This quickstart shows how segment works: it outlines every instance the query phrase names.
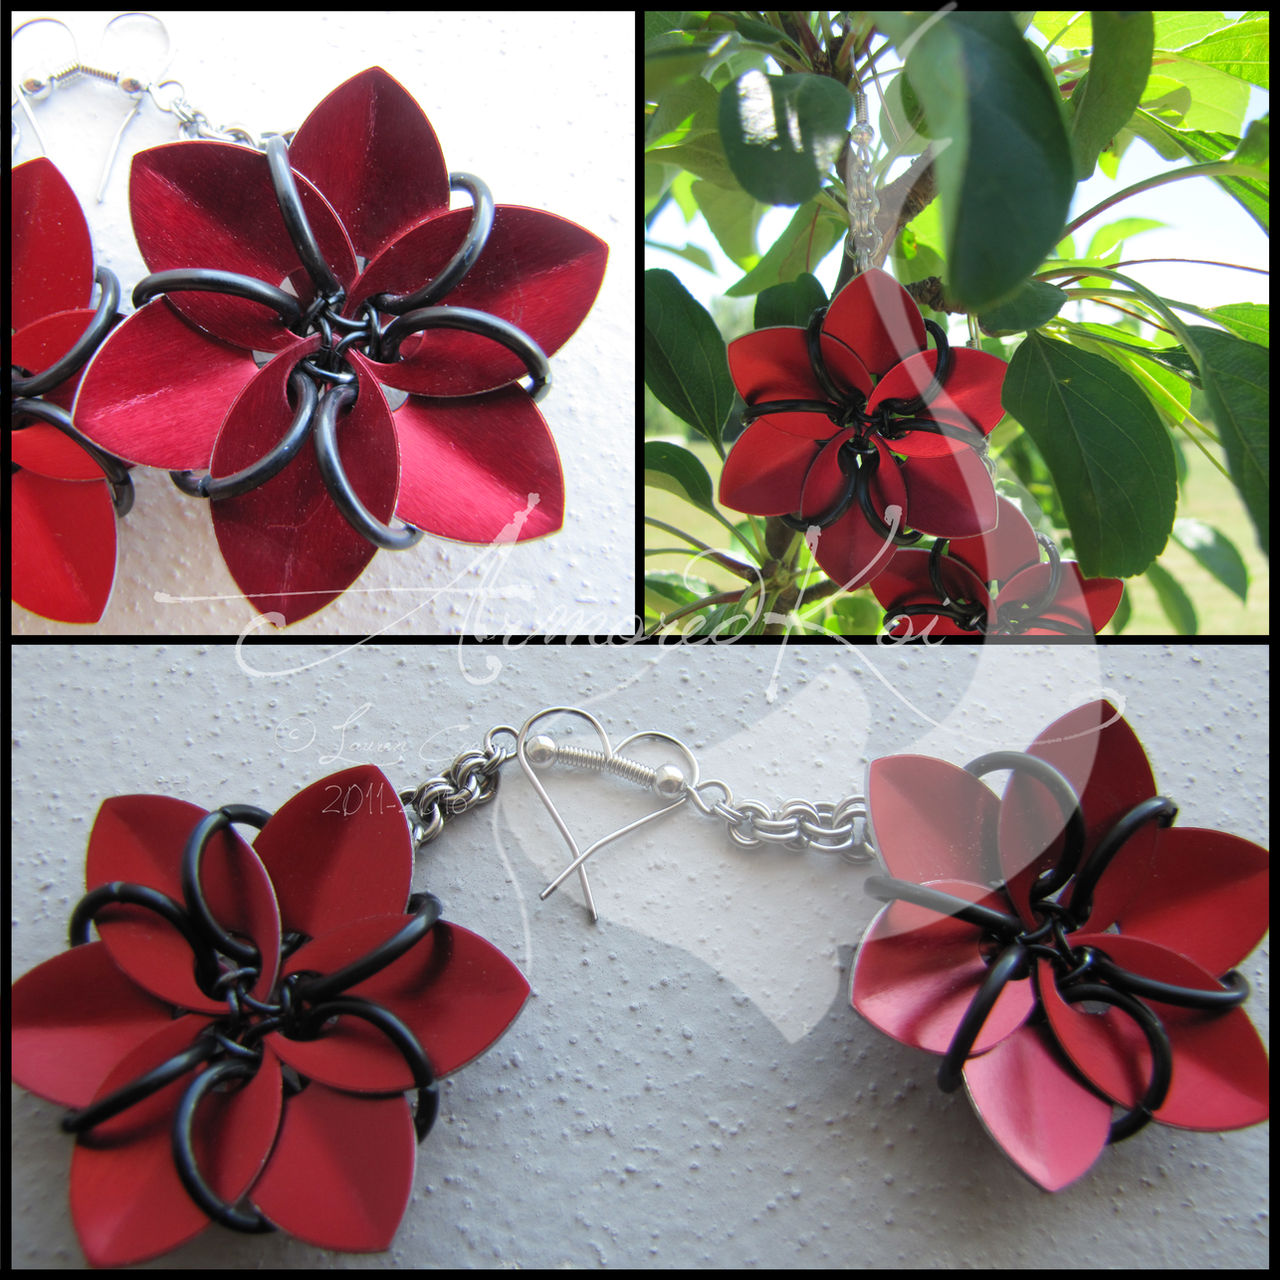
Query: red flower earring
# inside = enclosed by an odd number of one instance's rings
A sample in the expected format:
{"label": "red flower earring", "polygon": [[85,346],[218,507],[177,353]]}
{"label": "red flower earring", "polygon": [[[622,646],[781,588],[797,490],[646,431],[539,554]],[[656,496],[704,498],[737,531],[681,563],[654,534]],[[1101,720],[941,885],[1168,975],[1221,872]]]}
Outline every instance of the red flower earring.
{"label": "red flower earring", "polygon": [[[28,972],[11,990],[13,1079],[41,1097],[72,1107],[62,1126],[78,1136],[71,1166],[71,1211],[84,1254],[97,1265],[129,1265],[168,1252],[215,1222],[249,1233],[282,1229],[324,1248],[364,1251],[388,1248],[410,1197],[416,1146],[429,1132],[438,1108],[436,1081],[480,1055],[513,1023],[530,990],[522,973],[484,938],[440,919],[440,903],[429,894],[410,894],[414,843],[395,790],[375,766],[359,766],[320,780],[293,797],[274,815],[244,804],[207,811],[168,796],[126,796],[104,802],[89,837],[85,895],[71,917],[71,949]],[[251,848],[232,828],[234,823],[260,829]],[[90,922],[96,923],[101,941],[89,942]],[[414,1112],[402,1093],[415,1090]]]}
{"label": "red flower earring", "polygon": [[[350,585],[379,548],[403,549],[428,532],[465,541],[521,540],[553,532],[563,521],[563,480],[555,445],[536,404],[549,386],[548,359],[580,325],[601,286],[608,246],[582,227],[540,210],[495,204],[482,180],[447,170],[434,132],[418,105],[389,74],[375,67],[347,81],[319,104],[291,139],[269,138],[266,154],[222,141],[183,141],[154,148],[135,156],[130,194],[135,234],[151,273],[133,292],[138,311],[123,323],[88,368],[76,401],[77,418],[92,441],[129,461],[169,469],[183,491],[209,498],[220,548],[233,577],[259,610],[293,622],[322,608]],[[449,212],[449,190],[466,191],[473,207]]]}
{"label": "red flower earring", "polygon": [[[1260,942],[1268,926],[1268,860],[1265,851],[1244,839],[1214,831],[1171,828],[1177,806],[1158,794],[1141,744],[1111,704],[1097,701],[1050,724],[1026,752],[994,752],[960,767],[914,755],[872,762],[867,794],[874,839],[889,876],[869,879],[867,890],[888,903],[866,931],[852,975],[852,1006],[871,1023],[901,1042],[942,1055],[937,1082],[948,1092],[963,1084],[987,1131],[1021,1170],[1045,1189],[1058,1190],[1085,1172],[1106,1145],[1132,1135],[1150,1121],[1208,1131],[1246,1127],[1267,1118],[1267,1052],[1242,1007],[1249,985],[1233,968]],[[1011,772],[1002,802],[980,779],[997,769]]]}
{"label": "red flower earring", "polygon": [[[1093,636],[1113,617],[1123,595],[1123,581],[1109,578],[1085,579],[1074,561],[1063,561],[1053,541],[1036,533],[1013,502],[998,498],[999,521],[995,529],[975,537],[955,540],[938,539],[930,550],[897,549],[871,586],[886,611],[886,629],[897,638],[963,635],[1056,635]],[[1048,552],[1047,564],[1039,560],[1042,546]]]}
{"label": "red flower earring", "polygon": [[[922,533],[947,538],[972,538],[996,527],[996,497],[985,459],[985,439],[1003,415],[1000,397],[1006,365],[988,352],[950,348],[940,327],[924,320],[910,295],[886,273],[874,268],[854,277],[805,327],[759,329],[729,344],[729,372],[747,405],[747,428],[728,454],[720,482],[720,501],[734,509],[762,516],[783,516],[799,529],[819,528],[814,557],[829,576],[851,589],[866,584],[885,568],[895,546],[917,541]],[[934,335],[935,348],[926,350],[926,329]]]}

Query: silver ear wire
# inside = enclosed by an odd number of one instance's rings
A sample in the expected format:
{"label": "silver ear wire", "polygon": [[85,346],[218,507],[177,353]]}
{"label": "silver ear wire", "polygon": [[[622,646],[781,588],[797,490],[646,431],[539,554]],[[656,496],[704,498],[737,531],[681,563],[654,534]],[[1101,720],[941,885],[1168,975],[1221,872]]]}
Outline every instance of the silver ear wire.
{"label": "silver ear wire", "polygon": [[[47,156],[48,149],[27,100],[42,100],[48,97],[54,89],[78,78],[81,70],[78,49],[74,34],[65,22],[51,17],[37,17],[23,22],[11,32],[11,54],[15,42],[22,31],[42,23],[50,23],[62,27],[68,34],[72,47],[72,60],[44,73],[29,71],[16,79],[11,100],[11,107],[18,106],[26,116],[42,153]],[[15,151],[21,139],[20,129],[11,117],[11,147]]]}
{"label": "silver ear wire", "polygon": [[[54,89],[65,87],[82,78],[96,79],[115,86],[131,100],[131,107],[118,129],[107,155],[96,195],[97,203],[102,202],[111,171],[125,132],[140,109],[143,96],[167,70],[172,54],[172,43],[166,24],[156,15],[139,11],[132,11],[113,16],[102,29],[105,38],[117,22],[132,18],[142,18],[157,24],[163,33],[164,48],[151,75],[141,76],[132,71],[112,71],[81,61],[75,36],[70,27],[59,19],[44,17],[32,19],[19,25],[12,34],[11,41],[25,28],[44,22],[55,23],[66,30],[72,41],[73,60],[45,73],[29,72],[18,81],[13,94],[13,105],[19,106],[27,117],[42,152],[47,155],[48,149],[27,100],[39,101],[48,98]],[[11,148],[16,150],[22,132],[14,121],[11,125]]]}

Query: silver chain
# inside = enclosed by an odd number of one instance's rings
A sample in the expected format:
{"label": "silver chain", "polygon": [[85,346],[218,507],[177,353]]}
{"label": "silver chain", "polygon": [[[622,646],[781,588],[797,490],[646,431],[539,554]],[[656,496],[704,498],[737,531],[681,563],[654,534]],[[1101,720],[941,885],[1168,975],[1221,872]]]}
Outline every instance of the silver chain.
{"label": "silver chain", "polygon": [[[618,755],[560,744],[543,734],[529,742],[528,758],[539,770],[557,763],[593,772],[607,772],[650,790],[665,800],[686,798],[703,814],[724,821],[729,838],[741,848],[775,845],[791,851],[837,854],[850,863],[863,864],[876,858],[866,825],[866,798],[853,794],[836,803],[791,799],[775,810],[759,800],[735,800],[731,789],[718,779],[687,782],[674,766],[651,767]],[[483,749],[462,752],[442,773],[398,794],[411,822],[417,848],[439,837],[447,821],[495,798],[502,766],[517,756],[516,747],[498,744],[500,735],[522,740],[520,732],[503,724],[486,733]]]}
{"label": "silver chain", "polygon": [[847,251],[852,249],[857,273],[862,273],[870,268],[880,248],[882,238],[876,223],[879,205],[872,175],[872,145],[875,130],[868,123],[867,99],[865,93],[855,89],[856,123],[850,134],[850,145],[847,151],[846,176],[847,204],[851,233]]}
{"label": "silver chain", "polygon": [[515,756],[515,746],[503,747],[496,742],[499,735],[515,736],[517,731],[509,726],[496,726],[486,734],[483,749],[463,752],[440,774],[426,780],[416,787],[398,793],[410,821],[415,849],[438,838],[447,821],[491,800],[496,796],[501,766]]}

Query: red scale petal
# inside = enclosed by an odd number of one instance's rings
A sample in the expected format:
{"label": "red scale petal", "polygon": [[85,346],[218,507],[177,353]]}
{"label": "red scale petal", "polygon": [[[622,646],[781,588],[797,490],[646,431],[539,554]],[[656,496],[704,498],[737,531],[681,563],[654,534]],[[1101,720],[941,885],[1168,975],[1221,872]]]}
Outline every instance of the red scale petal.
{"label": "red scale petal", "polygon": [[[829,397],[816,378],[809,357],[806,330],[794,326],[759,329],[732,341],[728,347],[729,368],[736,387],[749,406],[784,399],[802,399],[829,402]],[[871,377],[855,353],[830,335],[821,335],[820,342],[824,365],[838,387],[858,389],[865,397],[871,392]],[[828,438],[836,429],[825,413],[799,411],[770,414],[761,419],[778,430],[812,439]]]}
{"label": "red scale petal", "polygon": [[874,760],[869,767],[867,788],[869,819],[874,843],[890,875],[916,884],[935,879],[985,880],[994,877],[995,835],[999,812],[999,799],[984,782],[955,765],[925,756],[900,755]]}
{"label": "red scale petal", "polygon": [[11,173],[12,218],[11,223],[11,326],[19,329],[50,313],[88,305],[94,286],[94,264],[88,228],[75,194],[56,166],[44,156],[18,165]]}
{"label": "red scale petal", "polygon": [[40,616],[71,623],[92,623],[100,619],[110,598],[116,563],[116,516],[106,482],[63,481],[21,469],[10,476],[12,600]]}
{"label": "red scale petal", "polygon": [[[994,355],[966,348],[952,348],[954,364],[942,390],[931,399],[924,412],[954,425],[970,425],[988,436],[1002,417],[1001,391],[1007,365]],[[886,398],[911,399],[925,392],[931,383],[938,359],[937,349],[933,349],[911,356],[889,371],[878,384],[868,404],[868,412],[874,411]],[[895,450],[909,456],[935,456],[969,448],[964,440],[917,429],[895,443]]]}
{"label": "red scale petal", "polygon": [[409,1106],[404,1097],[384,1099],[357,1098],[313,1083],[288,1099],[276,1147],[253,1191],[253,1201],[272,1222],[299,1239],[324,1248],[352,1251],[374,1251],[388,1248],[407,1205],[412,1188],[417,1146]]}
{"label": "red scale petal", "polygon": [[[882,533],[869,522],[860,504],[855,500],[844,516],[820,532],[811,548],[819,566],[847,591],[868,584],[886,565],[895,550],[891,537]],[[893,532],[903,528],[907,504],[907,491],[901,470],[882,442],[874,440],[880,458],[879,467],[868,485],[871,506]],[[838,437],[825,446],[809,470],[802,495],[800,510],[810,516],[822,514],[843,485],[843,473],[839,467],[838,454],[843,439]]]}
{"label": "red scale petal", "polygon": [[975,537],[952,540],[947,551],[947,561],[963,561],[985,583],[995,580],[1006,581],[1023,568],[1040,562],[1040,547],[1033,528],[1017,506],[1006,498],[997,497],[997,526]]}
{"label": "red scale petal", "polygon": [[207,468],[226,410],[258,371],[255,361],[241,349],[211,339],[183,321],[165,299],[156,299],[129,317],[110,336],[87,367],[76,400],[74,415],[77,427],[95,443],[123,460],[169,470]]}
{"label": "red scale petal", "polygon": [[[372,1001],[400,1017],[416,1035],[438,1077],[453,1073],[488,1049],[511,1025],[529,995],[529,983],[507,957],[483,938],[463,928],[442,922],[398,960],[346,992]],[[383,1033],[359,1018],[341,1018],[316,1040],[290,1040],[274,1033],[269,1039],[278,1056],[304,1075],[336,1087],[367,1092],[386,1092],[411,1088],[414,1081],[405,1059]],[[399,915],[356,921],[300,948],[288,961],[290,971],[333,972],[362,957],[413,918]]]}
{"label": "red scale petal", "polygon": [[[74,347],[94,320],[96,312],[89,307],[52,313],[30,323],[14,334],[11,347],[11,360],[13,365],[32,371],[46,370]],[[82,372],[78,370],[43,395],[42,399],[70,410]],[[14,460],[28,466],[33,465],[22,456],[19,442],[28,432],[13,434]],[[68,478],[99,478],[102,471],[95,466],[93,476],[71,472],[47,471],[42,473]],[[66,443],[66,447],[83,454],[71,440],[57,433]]]}
{"label": "red scale petal", "polygon": [[104,1078],[126,1054],[173,1021],[171,1005],[153,999],[120,971],[103,943],[95,941],[56,955],[21,977],[11,988],[11,1052],[13,1080],[38,1096],[69,1106],[83,1107],[93,1100]]}
{"label": "red scale petal", "polygon": [[376,765],[361,765],[329,775],[298,792],[277,811],[255,840],[255,850],[271,874],[285,930],[299,931],[315,938],[360,917],[403,912],[410,890],[414,856],[408,825],[395,788]]}
{"label": "red scale petal", "polygon": [[986,1053],[968,1060],[963,1071],[966,1089],[980,1121],[1009,1158],[1038,1185],[1049,1191],[1059,1190],[1085,1173],[1106,1145],[1112,1114],[1111,1106],[1083,1084],[1062,1057],[1043,1027],[1028,1024]]}
{"label": "red scale petal", "polygon": [[288,150],[291,166],[317,186],[342,219],[358,254],[367,261],[422,216],[447,209],[449,201],[448,171],[436,135],[416,100],[380,66],[362,71],[328,94],[311,112],[295,134]]}
{"label": "red scale petal", "polygon": [[957,452],[933,456],[908,457],[902,466],[907,492],[906,524],[911,528],[942,537],[969,537],[994,528],[997,521],[996,495],[990,474],[978,453],[967,447]]}
{"label": "red scale petal", "polygon": [[[1068,778],[1081,800],[1086,829],[1086,853],[1130,808],[1155,794],[1155,783],[1141,742],[1109,702],[1099,700],[1069,712],[1040,733],[1028,752],[1048,761]],[[999,833],[1001,860],[1010,894],[1022,917],[1030,923],[1034,918],[1029,909],[1029,888],[1036,875],[1059,860],[1064,821],[1059,808],[1042,786],[1016,770],[1011,775],[1002,806]],[[1136,850],[1153,848],[1155,826],[1148,823],[1129,840]],[[1102,921],[1094,919],[1090,925],[1103,928]]]}
{"label": "red scale petal", "polygon": [[[79,1137],[72,1157],[70,1192],[72,1214],[80,1244],[92,1265],[127,1265],[158,1256],[193,1238],[210,1222],[188,1194],[174,1166],[171,1134],[174,1110],[199,1067]],[[256,1075],[241,1089],[209,1095],[201,1104],[194,1123],[193,1146],[199,1167],[216,1194],[233,1203],[251,1186],[272,1147],[278,1127],[282,1091],[279,1069],[271,1055],[265,1053]],[[187,1017],[172,1023],[125,1058],[103,1083],[99,1096],[114,1091],[190,1046],[205,1020]]]}
{"label": "red scale petal", "polygon": [[[859,949],[852,980],[852,1004],[871,1023],[898,1041],[936,1053],[945,1053],[960,1022],[986,976],[987,969],[978,946],[983,933],[979,927],[899,899],[882,910],[872,922]],[[975,1040],[972,1053],[983,1053],[1023,1024],[1036,1004],[1029,979],[1007,982]],[[966,900],[1004,910],[1008,907],[1001,893],[959,880],[939,880],[929,886]]]}
{"label": "red scale petal", "polygon": [[[872,584],[874,593],[889,615],[910,605],[941,605],[933,585],[929,552],[913,548],[900,548]],[[981,605],[984,610],[990,612],[990,599],[985,584],[964,564],[947,554],[941,557],[938,573],[946,595],[952,600],[962,600]],[[948,618],[933,614],[912,614],[894,627],[894,634],[946,634],[951,635],[970,634]]]}
{"label": "red scale petal", "polygon": [[[181,863],[185,842],[207,812],[195,805],[167,796],[131,795],[104,800],[95,819],[86,856],[86,886],[91,889],[115,880],[153,887],[182,904]],[[232,828],[217,832],[206,845],[201,862],[201,884],[213,917],[225,929],[253,940],[267,961],[252,991],[263,999],[274,985],[281,929],[270,881],[257,856]],[[104,910],[97,920],[98,931],[116,964],[145,990],[182,1008],[225,1013],[226,1002],[206,997],[195,983],[193,955],[188,941],[160,916],[141,907],[116,904]]]}
{"label": "red scale petal", "polygon": [[[609,246],[589,231],[556,215],[520,206],[498,205],[484,250],[464,278],[443,300],[450,306],[481,310],[518,326],[550,356],[566,342],[586,317],[603,281]],[[428,396],[461,396],[496,389],[526,375],[525,362],[503,345],[490,338],[463,331],[436,328],[405,340],[396,364],[374,366],[378,379],[390,386]],[[460,209],[426,221],[406,233],[370,265],[350,294],[348,313],[373,293],[414,291],[438,274],[461,244],[470,224],[470,210]]]}
{"label": "red scale petal", "polygon": [[[1173,1050],[1172,1082],[1165,1103],[1154,1113],[1157,1120],[1174,1126],[1209,1131],[1245,1127],[1267,1118],[1269,1075],[1266,1051],[1246,1013],[1239,1007],[1218,1015],[1143,998],[1166,1028]],[[1078,1069],[1100,1090],[1123,1106],[1132,1106],[1145,1090],[1150,1077],[1151,1057],[1145,1036],[1128,1015],[1111,1006],[1102,1013],[1090,1013],[1080,1004],[1067,1004],[1058,993],[1049,961],[1040,961],[1038,978],[1042,1001],[1055,1036]],[[1183,956],[1144,939],[1108,934],[1071,934],[1072,946],[1093,946],[1109,955],[1120,968],[1158,980],[1195,989],[1216,989],[1214,977]]]}
{"label": "red scale petal", "polygon": [[[1058,620],[1070,627],[1083,628],[1091,632],[1096,630],[1086,592],[1087,584],[1075,563],[1069,561],[1062,564],[1059,589],[1051,602],[1039,608],[1037,616],[1049,622]],[[1050,564],[1043,563],[1032,566],[1013,576],[1000,591],[1000,603],[1039,602],[1049,587],[1052,571]],[[1106,617],[1113,613],[1124,585],[1119,580],[1098,580],[1101,591],[1096,598],[1099,606],[1105,608],[1103,596],[1115,601]],[[1058,634],[1050,625],[1043,628],[1030,627],[1022,634]]]}
{"label": "red scale petal", "polygon": [[[379,549],[348,523],[325,486],[313,449],[306,446],[278,475],[244,495],[218,500],[212,507],[214,528],[222,555],[234,579],[260,612],[280,614],[290,624],[323,608],[352,584]],[[366,375],[360,377],[358,400],[338,417],[337,436],[342,465],[358,497],[375,518],[388,524],[395,510],[400,464],[395,431],[382,389]],[[215,447],[211,467],[215,475],[229,475],[256,462],[283,437],[294,415],[285,388],[297,357],[319,341],[313,337],[269,363],[248,386],[230,410]]]}
{"label": "red scale petal", "polygon": [[[137,153],[131,169],[130,196],[134,233],[150,272],[182,268],[211,268],[239,273],[279,286],[291,279],[304,306],[314,297],[314,288],[305,274],[274,194],[266,155],[236,144],[202,140],[168,143]],[[172,294],[172,304],[186,317],[224,341],[252,350],[277,351],[297,340],[280,318],[261,304],[229,295],[188,291]],[[353,249],[333,209],[304,176],[295,175],[301,201],[323,257],[344,287],[349,287],[358,272]]]}
{"label": "red scale petal", "polygon": [[822,326],[823,332],[835,337],[852,349],[872,374],[882,376],[908,356],[925,348],[926,332],[918,307],[908,293],[886,273],[878,269],[871,269],[855,277],[833,299]]}
{"label": "red scale petal", "polygon": [[393,416],[403,470],[396,514],[409,523],[435,535],[469,542],[522,541],[556,532],[563,524],[564,482],[558,453],[546,421],[530,396],[518,386],[463,400],[408,398]]}
{"label": "red scale petal", "polygon": [[[1266,850],[1237,836],[1212,830],[1176,827],[1157,831],[1149,875],[1133,888],[1111,914],[1101,913],[1101,920],[1118,919],[1122,931],[1186,955],[1212,974],[1222,975],[1243,960],[1264,937],[1269,926],[1269,857]],[[1101,893],[1111,877],[1110,867],[1098,888]],[[1117,856],[1117,862],[1129,851],[1127,846]]]}
{"label": "red scale petal", "polygon": [[814,440],[776,430],[767,419],[749,425],[732,447],[723,467],[719,484],[719,497],[722,504],[735,510],[757,515],[782,515],[799,511],[806,474],[814,460],[818,447]]}

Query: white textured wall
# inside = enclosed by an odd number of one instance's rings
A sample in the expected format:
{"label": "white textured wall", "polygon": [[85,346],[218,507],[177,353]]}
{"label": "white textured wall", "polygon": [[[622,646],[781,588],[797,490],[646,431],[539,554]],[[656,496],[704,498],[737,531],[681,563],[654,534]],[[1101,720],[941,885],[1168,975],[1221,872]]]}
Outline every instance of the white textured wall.
{"label": "white textured wall", "polygon": [[[634,19],[630,13],[340,12],[305,14],[197,10],[161,13],[175,42],[169,76],[185,84],[188,99],[216,124],[242,123],[255,132],[294,129],[326,94],[366,66],[381,65],[415,96],[434,126],[449,167],[480,174],[498,202],[543,208],[586,226],[611,246],[602,293],[584,325],[552,361],[553,388],[540,406],[556,440],[566,475],[566,520],[562,533],[501,552],[429,538],[405,553],[379,552],[348,594],[289,631],[299,635],[548,632],[631,632],[635,619],[630,587],[634,549]],[[258,618],[221,562],[206,503],[181,495],[163,472],[139,470],[135,508],[119,526],[117,577],[112,599],[96,633],[125,635],[237,635]],[[129,158],[135,151],[176,139],[176,122],[148,102],[129,128],[103,204],[93,202],[103,162],[128,103],[106,84],[80,82],[35,106],[42,135],[86,210],[98,261],[118,274],[126,313],[132,286],[147,272],[133,240],[128,205]],[[113,28],[109,47],[101,48],[104,13],[61,14],[77,34],[83,60],[152,68],[147,26]],[[69,62],[66,32],[44,23],[21,34],[14,51],[20,71]],[[13,629],[27,635],[85,634],[85,628],[52,623],[13,607]],[[25,132],[17,161],[40,154],[25,118],[14,112]]]}
{"label": "white textured wall", "polygon": [[[1151,1127],[1107,1153],[1081,1183],[1053,1197],[1028,1184],[989,1142],[961,1094],[942,1096],[932,1082],[934,1060],[879,1035],[847,1007],[849,961],[875,906],[861,891],[864,873],[818,855],[741,852],[716,824],[687,809],[602,853],[592,874],[602,923],[588,924],[574,884],[542,903],[536,893],[566,857],[514,765],[495,805],[462,821],[421,861],[418,880],[443,897],[449,917],[488,936],[524,968],[536,993],[503,1042],[444,1086],[440,1122],[421,1149],[413,1198],[391,1253],[371,1258],[326,1254],[281,1236],[245,1238],[214,1228],[175,1255],[180,1264],[215,1266],[1020,1266],[1066,1256],[1074,1266],[1266,1266],[1269,1187],[1267,1127],[1223,1135]],[[513,649],[256,647],[242,651],[251,675],[225,647],[19,647],[14,657],[13,966],[18,974],[64,947],[66,918],[80,892],[85,840],[98,804],[110,794],[158,790],[208,806],[237,800],[275,809],[299,787],[355,759],[378,762],[399,787],[421,779],[497,723],[516,723],[546,704],[586,703],[616,737],[649,727],[685,737],[711,776],[772,805],[790,796],[836,799],[859,786],[869,756],[916,750],[961,762],[995,746],[1018,746],[1063,710],[1108,688],[1124,698],[1163,791],[1181,805],[1180,826],[1216,826],[1267,842],[1268,668],[1265,648],[1149,647],[834,651],[827,647],[605,650],[527,645]],[[17,1266],[81,1265],[65,1205],[70,1140],[57,1129],[58,1108],[13,1092],[13,1260]],[[614,779],[559,787],[574,826],[592,837],[635,815],[635,797]],[[1270,1001],[1266,944],[1243,967],[1255,990],[1249,1009],[1265,1038]]]}

